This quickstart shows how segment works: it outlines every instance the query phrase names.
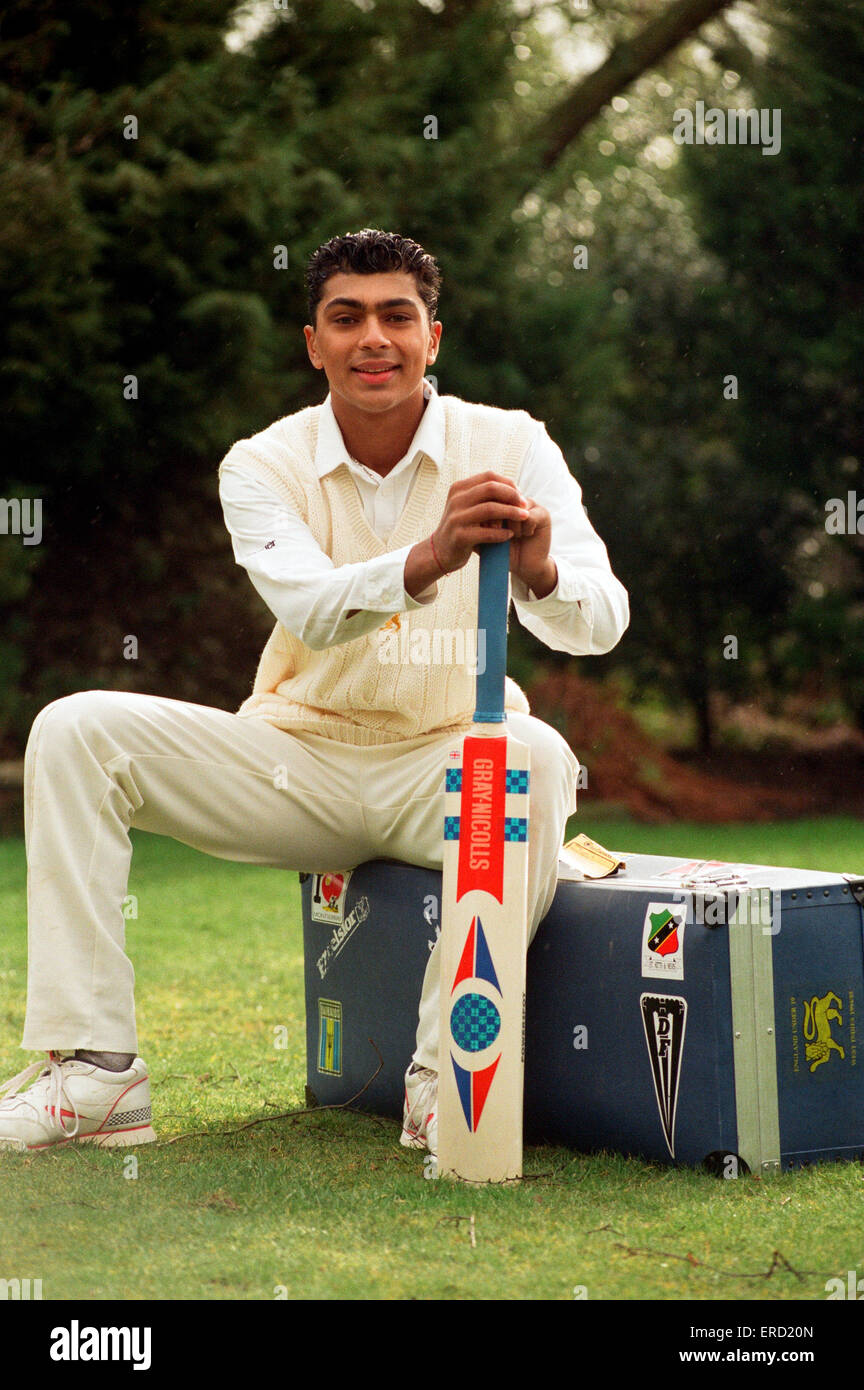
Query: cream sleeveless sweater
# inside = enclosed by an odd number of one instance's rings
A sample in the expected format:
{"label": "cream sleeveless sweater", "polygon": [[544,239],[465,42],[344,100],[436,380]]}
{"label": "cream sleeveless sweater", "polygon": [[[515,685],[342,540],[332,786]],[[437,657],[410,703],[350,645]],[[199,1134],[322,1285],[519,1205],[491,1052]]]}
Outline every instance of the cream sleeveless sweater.
{"label": "cream sleeveless sweater", "polygon": [[[478,560],[475,554],[467,566],[439,580],[437,599],[421,608],[382,618],[382,628],[322,651],[312,650],[277,622],[262,654],[251,694],[238,711],[241,716],[260,717],[285,730],[306,730],[352,744],[380,744],[463,728],[471,722],[474,706]],[[527,413],[473,404],[444,395],[445,448],[442,466],[422,457],[402,517],[385,545],[371,528],[346,463],[321,478],[314,469],[320,406],[307,408],[234,445],[226,457],[273,487],[307,526],[335,566],[360,562],[426,539],[441,518],[449,486],[486,468],[515,479],[537,425]],[[527,712],[528,704],[522,691],[507,678],[506,708]]]}

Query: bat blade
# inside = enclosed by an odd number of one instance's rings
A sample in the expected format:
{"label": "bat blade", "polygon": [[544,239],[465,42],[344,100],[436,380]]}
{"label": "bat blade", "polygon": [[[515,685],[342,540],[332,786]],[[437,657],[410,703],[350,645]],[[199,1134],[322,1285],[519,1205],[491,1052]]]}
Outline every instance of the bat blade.
{"label": "bat blade", "polygon": [[515,1181],[522,1173],[524,1054],[525,962],[527,943],[527,875],[530,748],[507,734],[505,724],[480,725],[449,751],[445,775],[445,814],[442,897],[440,1048],[438,1111],[438,1174],[479,1183]]}

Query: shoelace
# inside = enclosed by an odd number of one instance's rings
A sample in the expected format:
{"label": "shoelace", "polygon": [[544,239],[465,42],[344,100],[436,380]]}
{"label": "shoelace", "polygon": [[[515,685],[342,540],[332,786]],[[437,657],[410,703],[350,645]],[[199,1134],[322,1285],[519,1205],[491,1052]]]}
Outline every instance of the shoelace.
{"label": "shoelace", "polygon": [[[63,1059],[50,1052],[48,1065],[38,1062],[30,1065],[0,1088],[0,1101],[18,1097],[23,1086],[29,1081],[48,1077],[47,1097],[48,1101],[47,1108],[49,1122],[67,1138],[76,1137],[80,1127],[80,1118],[74,1100],[65,1092],[62,1068]],[[74,1115],[74,1128],[68,1129],[64,1123],[62,1112],[62,1104],[64,1099]],[[39,1119],[40,1115],[39,1106],[21,1097]]]}

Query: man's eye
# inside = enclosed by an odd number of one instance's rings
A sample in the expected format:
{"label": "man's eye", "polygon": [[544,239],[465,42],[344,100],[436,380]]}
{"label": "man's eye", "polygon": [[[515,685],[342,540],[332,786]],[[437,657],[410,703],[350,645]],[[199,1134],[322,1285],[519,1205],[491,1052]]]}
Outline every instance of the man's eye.
{"label": "man's eye", "polygon": [[[356,316],[349,314],[335,316],[331,321],[334,325],[343,326],[347,325],[351,326],[355,325],[358,321]],[[399,313],[394,313],[387,316],[390,322],[409,323],[413,321],[411,315]]]}

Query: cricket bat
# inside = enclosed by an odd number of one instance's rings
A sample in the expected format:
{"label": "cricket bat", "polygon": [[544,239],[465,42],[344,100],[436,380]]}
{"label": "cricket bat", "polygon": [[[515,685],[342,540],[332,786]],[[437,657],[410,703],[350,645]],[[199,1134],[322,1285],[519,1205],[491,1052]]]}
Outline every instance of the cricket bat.
{"label": "cricket bat", "polygon": [[509,541],[484,544],[479,551],[478,655],[485,639],[485,667],[478,666],[476,706],[472,731],[448,751],[445,772],[445,806],[441,916],[441,995],[438,1096],[438,1175],[478,1183],[502,1183],[522,1176],[525,987],[527,938],[527,878],[530,748],[508,735],[504,706],[509,588]]}

